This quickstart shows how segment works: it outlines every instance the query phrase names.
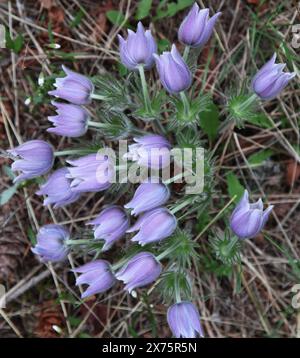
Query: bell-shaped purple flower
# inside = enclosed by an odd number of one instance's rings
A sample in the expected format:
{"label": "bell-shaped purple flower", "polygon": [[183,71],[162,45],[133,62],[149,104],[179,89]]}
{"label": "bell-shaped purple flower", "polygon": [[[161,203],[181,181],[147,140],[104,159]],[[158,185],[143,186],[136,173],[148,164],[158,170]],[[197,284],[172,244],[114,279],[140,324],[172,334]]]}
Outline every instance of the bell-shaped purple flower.
{"label": "bell-shaped purple flower", "polygon": [[248,191],[246,189],[241,200],[233,212],[230,219],[230,226],[232,230],[236,236],[242,239],[255,237],[263,228],[265,224],[268,219],[269,215],[273,208],[273,205],[271,205],[265,210],[263,210],[263,204],[260,198],[256,203],[250,204],[249,199]]}
{"label": "bell-shaped purple flower", "polygon": [[63,226],[54,224],[51,224],[41,227],[39,231],[36,238],[37,242],[36,246],[32,250],[33,253],[39,256],[40,260],[43,262],[56,262],[63,261],[67,256],[69,252],[69,248],[66,244],[66,240],[68,240],[70,235],[68,231]]}
{"label": "bell-shaped purple flower", "polygon": [[139,231],[131,240],[138,243],[143,246],[150,243],[160,241],[170,236],[175,230],[177,225],[177,221],[174,215],[166,208],[161,207],[154,209],[143,214],[139,217],[137,221],[127,232],[129,233]]}
{"label": "bell-shaped purple flower", "polygon": [[56,106],[57,116],[49,116],[48,120],[53,123],[54,127],[47,129],[48,132],[63,136],[70,137],[79,137],[85,134],[87,130],[88,126],[88,122],[89,116],[86,110],[82,107],[77,105],[54,102],[51,103]]}
{"label": "bell-shaped purple flower", "polygon": [[74,202],[79,199],[81,193],[73,192],[70,186],[72,181],[65,176],[69,173],[68,168],[62,168],[53,172],[49,177],[45,183],[41,185],[40,190],[35,193],[38,195],[43,195],[47,196],[44,201],[43,205],[47,205],[54,204],[54,208],[56,208],[64,206]]}
{"label": "bell-shaped purple flower", "polygon": [[183,301],[173,305],[168,309],[167,316],[167,320],[170,328],[173,334],[177,338],[193,338],[204,337],[199,314],[197,308],[191,302],[187,301]]}
{"label": "bell-shaped purple flower", "polygon": [[128,32],[128,36],[126,40],[120,35],[118,35],[119,41],[119,46],[121,61],[129,70],[137,70],[139,65],[143,65],[145,69],[150,69],[154,62],[153,54],[157,52],[157,46],[154,39],[151,34],[150,30],[145,31],[143,26],[140,21],[138,24],[136,33],[129,29]]}
{"label": "bell-shaped purple flower", "polygon": [[22,173],[14,179],[15,184],[21,181],[37,177],[47,173],[51,169],[53,165],[54,159],[53,149],[51,145],[46,142],[42,140],[31,140],[17,147],[6,151],[14,156],[15,156],[15,160],[11,167],[13,171],[18,171]]}
{"label": "bell-shaped purple flower", "polygon": [[96,260],[86,264],[80,267],[73,270],[73,272],[80,273],[82,274],[76,279],[76,285],[80,285],[85,284],[89,286],[82,294],[81,298],[83,298],[96,294],[105,292],[109,289],[115,284],[116,280],[112,272],[109,262],[104,260]]}
{"label": "bell-shaped purple flower", "polygon": [[216,22],[221,14],[221,12],[216,13],[214,16],[209,19],[209,9],[207,8],[200,10],[200,9],[197,3],[195,3],[181,24],[179,29],[178,36],[180,41],[187,46],[196,47],[204,46],[207,42],[211,36]]}
{"label": "bell-shaped purple flower", "polygon": [[192,76],[190,70],[178,51],[175,45],[173,43],[172,47],[171,52],[163,52],[163,54],[159,56],[155,54],[154,56],[161,83],[164,87],[169,93],[179,93],[182,91],[186,90],[190,87],[192,80]]}
{"label": "bell-shaped purple flower", "polygon": [[141,252],[129,260],[122,269],[117,272],[115,276],[119,280],[123,281],[125,285],[125,290],[129,290],[129,293],[136,288],[142,287],[147,285],[155,281],[159,276],[161,274],[162,268],[161,264],[158,262],[154,255],[148,252]]}
{"label": "bell-shaped purple flower", "polygon": [[124,236],[129,226],[129,219],[125,211],[121,207],[117,206],[111,206],[106,208],[93,220],[87,223],[94,226],[94,235],[95,239],[104,240],[105,242],[102,250],[105,251],[109,249],[113,244],[114,242],[118,240]]}
{"label": "bell-shaped purple flower", "polygon": [[147,167],[155,169],[164,168],[170,164],[170,152],[171,146],[169,142],[165,137],[158,135],[147,135],[138,138],[134,138],[135,144],[129,145],[129,152],[125,154],[125,158],[136,162],[140,166]]}
{"label": "bell-shaped purple flower", "polygon": [[57,78],[54,84],[56,88],[55,90],[49,92],[49,94],[54,96],[65,100],[70,102],[74,104],[81,105],[87,104],[91,102],[91,96],[94,90],[93,83],[85,76],[77,73],[69,69],[65,66],[62,66],[63,70],[66,74],[66,77],[62,78]]}
{"label": "bell-shaped purple flower", "polygon": [[260,69],[254,77],[252,81],[252,89],[260,98],[264,100],[268,100],[272,99],[278,95],[287,85],[290,80],[296,76],[296,73],[282,72],[286,64],[276,64],[276,52],[271,59]]}
{"label": "bell-shaped purple flower", "polygon": [[131,213],[133,215],[138,215],[143,212],[148,211],[163,205],[167,202],[170,196],[170,192],[168,188],[165,184],[159,183],[142,183],[135,192],[134,196],[131,201],[127,203],[124,207],[129,209],[133,209]]}
{"label": "bell-shaped purple flower", "polygon": [[111,185],[111,181],[113,176],[113,168],[109,159],[107,155],[91,154],[88,155],[75,160],[66,161],[74,167],[68,167],[69,173],[65,176],[71,180],[71,190],[75,192],[94,192],[101,191],[107,189]]}

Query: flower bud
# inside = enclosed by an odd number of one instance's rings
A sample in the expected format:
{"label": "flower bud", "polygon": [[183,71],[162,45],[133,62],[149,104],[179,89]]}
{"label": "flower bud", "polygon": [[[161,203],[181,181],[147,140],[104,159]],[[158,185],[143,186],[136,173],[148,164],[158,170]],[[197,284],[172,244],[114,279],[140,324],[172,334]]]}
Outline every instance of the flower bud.
{"label": "flower bud", "polygon": [[80,273],[82,274],[77,278],[76,283],[77,287],[79,285],[85,284],[89,286],[82,294],[81,298],[85,298],[92,295],[104,292],[111,288],[115,284],[116,280],[111,270],[109,262],[104,260],[96,260],[86,264],[80,267],[73,270],[73,272]]}
{"label": "flower bud", "polygon": [[63,261],[67,256],[69,252],[69,248],[67,247],[66,242],[69,238],[69,233],[63,226],[54,224],[49,224],[41,227],[38,233],[36,238],[37,242],[36,247],[32,248],[32,252],[40,257],[41,262],[56,262]]}
{"label": "flower bud", "polygon": [[105,251],[109,249],[113,244],[114,242],[118,240],[124,236],[129,226],[129,220],[127,216],[125,211],[120,207],[116,206],[110,206],[102,211],[96,218],[87,224],[94,226],[94,235],[95,239],[104,240],[105,244],[102,250]]}
{"label": "flower bud", "polygon": [[273,208],[273,205],[270,205],[264,212],[263,208],[263,204],[260,198],[256,203],[252,204],[249,203],[249,195],[246,189],[243,197],[233,212],[230,219],[230,226],[235,235],[242,239],[255,237],[263,228],[265,224],[268,219],[269,215]]}
{"label": "flower bud", "polygon": [[80,197],[80,193],[74,192],[72,191],[70,185],[72,181],[65,176],[69,173],[68,168],[62,168],[57,170],[52,173],[44,184],[40,186],[40,190],[35,193],[38,195],[45,195],[49,196],[44,200],[43,206],[44,205],[54,204],[54,208],[58,208],[74,202]]}
{"label": "flower bud", "polygon": [[200,317],[198,312],[196,308],[192,303],[187,301],[183,301],[173,305],[168,309],[167,316],[168,323],[173,334],[177,338],[195,338],[204,336],[200,321]]}
{"label": "flower bud", "polygon": [[6,151],[16,157],[15,161],[12,165],[12,170],[21,172],[21,174],[14,179],[15,184],[21,181],[37,177],[47,173],[51,169],[53,165],[54,160],[54,156],[52,146],[46,142],[41,140],[31,140],[13,149]]}
{"label": "flower bud", "polygon": [[196,47],[204,46],[207,42],[211,36],[216,22],[221,14],[221,12],[216,13],[214,16],[209,19],[209,9],[207,8],[200,10],[200,9],[197,3],[195,3],[181,24],[179,29],[178,36],[180,41],[187,46]]}
{"label": "flower bud", "polygon": [[125,290],[131,291],[136,288],[145,286],[155,281],[159,276],[162,270],[161,264],[158,262],[153,254],[146,252],[141,252],[130,259],[127,263],[121,270],[116,273],[116,278],[124,282],[125,286]]}
{"label": "flower bud", "polygon": [[278,95],[287,85],[290,80],[296,76],[296,73],[284,73],[283,70],[286,65],[284,64],[275,64],[276,58],[276,54],[274,54],[272,58],[262,67],[254,77],[252,81],[252,89],[260,98],[264,100],[268,100],[272,99]]}
{"label": "flower bud", "polygon": [[157,183],[144,183],[139,186],[135,192],[133,199],[123,207],[133,209],[131,213],[133,215],[138,215],[143,212],[148,211],[163,205],[167,202],[170,196],[170,192],[168,188],[165,184]]}
{"label": "flower bud", "polygon": [[192,76],[190,71],[187,65],[176,48],[176,47],[173,43],[172,47],[171,52],[163,52],[163,54],[159,56],[155,54],[154,56],[161,83],[164,87],[169,93],[178,93],[182,91],[186,90],[190,87],[192,80]]}
{"label": "flower bud", "polygon": [[101,191],[107,189],[111,185],[111,181],[114,173],[108,156],[104,155],[95,154],[91,154],[75,160],[68,160],[66,161],[74,167],[68,167],[69,173],[65,176],[71,180],[71,190],[74,192],[94,192]]}
{"label": "flower bud", "polygon": [[134,161],[140,166],[147,167],[155,169],[164,168],[170,164],[170,152],[171,146],[169,142],[165,137],[158,135],[147,135],[138,138],[134,138],[135,144],[129,145],[129,152],[124,155],[124,158]]}
{"label": "flower bud", "polygon": [[55,102],[51,103],[58,108],[56,110],[58,115],[54,116],[49,116],[48,120],[53,123],[54,127],[47,129],[48,132],[63,136],[70,137],[79,137],[85,134],[87,130],[88,126],[87,124],[89,116],[85,109],[77,105],[61,103]]}
{"label": "flower bud", "polygon": [[134,226],[127,230],[128,233],[139,231],[131,240],[138,243],[143,246],[149,243],[154,242],[160,241],[172,235],[175,230],[177,225],[177,221],[175,217],[168,209],[164,208],[158,208],[147,212],[141,215],[137,221]]}
{"label": "flower bud", "polygon": [[91,102],[91,96],[93,92],[94,87],[91,81],[85,76],[72,71],[65,66],[62,66],[64,72],[66,73],[66,77],[62,78],[57,78],[55,84],[56,90],[48,92],[49,94],[60,98],[70,102],[74,104],[81,105],[87,104]]}
{"label": "flower bud", "polygon": [[145,31],[143,26],[141,22],[138,23],[136,34],[132,30],[128,30],[128,36],[126,40],[120,35],[118,35],[119,41],[119,45],[121,61],[129,70],[136,70],[139,65],[143,65],[145,69],[150,69],[154,62],[153,54],[157,52],[157,47],[155,41],[152,36],[150,30]]}

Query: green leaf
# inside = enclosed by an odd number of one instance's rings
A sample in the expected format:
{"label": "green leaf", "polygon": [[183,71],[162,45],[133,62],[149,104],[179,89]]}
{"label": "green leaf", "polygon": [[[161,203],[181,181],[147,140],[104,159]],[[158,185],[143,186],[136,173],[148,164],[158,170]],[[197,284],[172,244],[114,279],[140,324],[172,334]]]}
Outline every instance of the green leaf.
{"label": "green leaf", "polygon": [[5,174],[6,175],[12,180],[16,177],[12,170],[11,171],[11,167],[6,165],[5,165],[2,167]]}
{"label": "green leaf", "polygon": [[18,185],[12,185],[14,186],[10,187],[2,192],[1,194],[0,192],[0,206],[1,206],[7,203],[16,192],[18,188]]}
{"label": "green leaf", "polygon": [[22,35],[20,34],[17,35],[16,39],[14,39],[11,37],[8,29],[6,29],[5,34],[6,46],[9,50],[10,49],[17,54],[21,51],[22,48],[24,43],[24,39]]}
{"label": "green leaf", "polygon": [[74,28],[80,24],[83,17],[84,17],[84,13],[83,9],[80,9],[76,14],[73,20],[70,25],[71,28]]}
{"label": "green leaf", "polygon": [[177,11],[183,10],[184,9],[192,5],[195,1],[193,0],[178,0],[177,3]]}
{"label": "green leaf", "polygon": [[239,201],[241,198],[245,190],[245,189],[241,184],[239,180],[235,174],[231,172],[232,173],[228,173],[226,177],[228,189],[228,192],[231,198],[232,198],[236,195],[237,196],[235,200],[235,202]]}
{"label": "green leaf", "polygon": [[157,8],[157,14],[154,19],[155,20],[162,19],[162,18],[175,16],[178,12],[190,6],[194,3],[194,0],[179,0],[176,2],[168,2],[167,7],[165,7],[165,5],[167,1],[162,1],[158,7]]}
{"label": "green leaf", "polygon": [[30,227],[29,227],[27,231],[27,234],[30,241],[33,247],[34,246],[35,246],[37,242],[36,237],[34,230]]}
{"label": "green leaf", "polygon": [[125,25],[125,17],[123,13],[117,10],[111,10],[106,12],[106,16],[110,22],[114,25],[118,26]]}
{"label": "green leaf", "polygon": [[151,8],[152,4],[152,0],[140,0],[138,4],[136,16],[135,15],[136,20],[141,20],[147,17],[150,13]]}
{"label": "green leaf", "polygon": [[263,113],[259,113],[247,119],[247,121],[262,128],[271,128],[272,126],[272,125],[269,120],[267,116]]}
{"label": "green leaf", "polygon": [[158,45],[158,51],[159,53],[164,51],[170,46],[170,42],[166,39],[161,39],[157,41]]}
{"label": "green leaf", "polygon": [[21,50],[23,46],[24,40],[23,36],[19,34],[15,40],[14,41],[14,51],[15,53],[19,53]]}
{"label": "green leaf", "polygon": [[219,120],[219,110],[217,106],[213,103],[212,103],[207,107],[207,111],[201,113],[200,116],[200,125],[203,130],[208,136],[209,140],[212,141],[217,137],[218,129],[220,121]]}
{"label": "green leaf", "polygon": [[255,153],[250,156],[248,160],[249,164],[254,165],[262,165],[265,160],[266,160],[275,153],[270,149],[266,149],[259,152]]}

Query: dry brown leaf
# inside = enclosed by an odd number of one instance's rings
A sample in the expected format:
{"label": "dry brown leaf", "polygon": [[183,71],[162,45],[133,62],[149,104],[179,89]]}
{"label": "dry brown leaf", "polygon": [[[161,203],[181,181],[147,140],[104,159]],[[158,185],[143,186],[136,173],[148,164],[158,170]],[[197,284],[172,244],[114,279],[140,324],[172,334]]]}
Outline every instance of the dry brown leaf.
{"label": "dry brown leaf", "polygon": [[42,7],[49,10],[49,9],[55,5],[55,1],[53,0],[39,0],[39,3],[40,1]]}
{"label": "dry brown leaf", "polygon": [[58,333],[54,330],[54,326],[58,326],[58,327],[62,328],[64,324],[63,317],[60,307],[52,301],[47,301],[41,305],[41,309],[38,315],[37,320],[37,325],[35,329],[35,335],[40,338],[57,338],[59,337]]}
{"label": "dry brown leaf", "polygon": [[49,19],[52,20],[53,23],[59,24],[64,22],[64,16],[65,18],[64,10],[61,8],[57,6],[56,6],[49,8]]}
{"label": "dry brown leaf", "polygon": [[296,161],[292,160],[289,160],[286,167],[286,181],[289,186],[291,186],[299,179],[300,175],[300,166]]}

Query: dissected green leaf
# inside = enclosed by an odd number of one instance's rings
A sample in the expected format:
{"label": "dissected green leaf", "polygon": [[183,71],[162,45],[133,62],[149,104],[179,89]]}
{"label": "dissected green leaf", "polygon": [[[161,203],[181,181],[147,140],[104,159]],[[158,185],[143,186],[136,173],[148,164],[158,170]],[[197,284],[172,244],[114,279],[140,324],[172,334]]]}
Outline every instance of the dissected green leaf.
{"label": "dissected green leaf", "polygon": [[136,16],[135,15],[136,20],[141,20],[148,16],[150,12],[152,4],[152,0],[140,0],[138,4]]}
{"label": "dissected green leaf", "polygon": [[213,103],[210,103],[208,107],[207,106],[207,111],[201,113],[200,116],[200,125],[203,130],[208,136],[211,141],[215,139],[217,135],[220,121],[219,120],[219,110],[217,106]]}
{"label": "dissected green leaf", "polygon": [[15,39],[13,39],[10,35],[10,33],[7,28],[5,32],[6,48],[10,49],[17,54],[20,52],[23,47],[24,41],[24,39],[22,35],[20,34],[19,33]]}
{"label": "dissected green leaf", "polygon": [[272,126],[272,125],[269,120],[267,116],[263,113],[259,113],[247,119],[247,121],[262,128],[271,128]]}
{"label": "dissected green leaf", "polygon": [[0,194],[0,206],[6,204],[16,192],[18,188],[18,185],[14,185],[5,190],[1,193]]}
{"label": "dissected green leaf", "polygon": [[266,149],[256,153],[252,154],[248,159],[249,164],[254,165],[260,165],[272,155],[275,153],[270,149]]}
{"label": "dissected green leaf", "polygon": [[180,11],[190,6],[194,3],[194,0],[179,0],[171,2],[165,1],[160,2],[160,4],[157,8],[157,14],[155,18],[155,20],[161,19],[167,17],[171,17],[175,15]]}
{"label": "dissected green leaf", "polygon": [[240,182],[238,178],[235,174],[231,172],[232,173],[228,173],[226,177],[228,189],[228,192],[231,198],[232,198],[236,195],[237,196],[235,200],[236,202],[240,200],[245,190],[245,189],[241,183]]}
{"label": "dissected green leaf", "polygon": [[121,26],[123,24],[125,24],[125,17],[123,13],[117,10],[111,10],[106,12],[106,16],[110,22],[114,25]]}
{"label": "dissected green leaf", "polygon": [[71,28],[75,28],[77,26],[81,23],[83,16],[84,18],[84,13],[83,9],[80,9],[76,14],[73,20],[70,25]]}

